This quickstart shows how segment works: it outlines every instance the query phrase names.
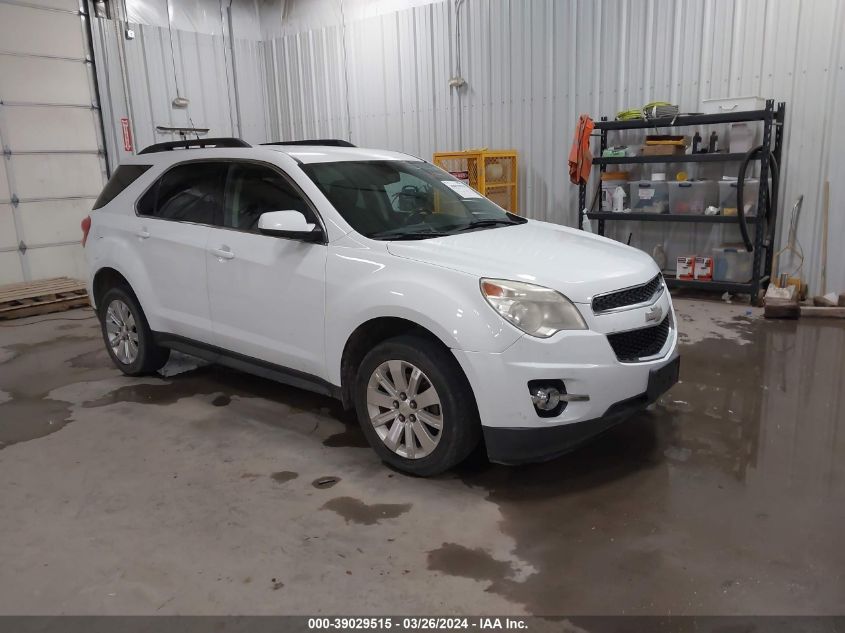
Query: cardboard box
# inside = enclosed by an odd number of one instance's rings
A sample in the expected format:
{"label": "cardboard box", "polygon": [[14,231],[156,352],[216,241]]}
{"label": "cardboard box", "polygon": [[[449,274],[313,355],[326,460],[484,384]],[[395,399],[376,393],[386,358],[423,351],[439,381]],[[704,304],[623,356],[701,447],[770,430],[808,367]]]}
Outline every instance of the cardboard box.
{"label": "cardboard box", "polygon": [[686,280],[690,280],[694,278],[695,256],[679,256],[677,259],[676,275],[677,279]]}
{"label": "cardboard box", "polygon": [[713,257],[696,257],[694,265],[694,279],[704,281],[711,281],[713,272]]}
{"label": "cardboard box", "polygon": [[642,147],[641,151],[641,155],[646,156],[662,156],[681,155],[685,154],[686,150],[685,146],[675,145],[647,145]]}

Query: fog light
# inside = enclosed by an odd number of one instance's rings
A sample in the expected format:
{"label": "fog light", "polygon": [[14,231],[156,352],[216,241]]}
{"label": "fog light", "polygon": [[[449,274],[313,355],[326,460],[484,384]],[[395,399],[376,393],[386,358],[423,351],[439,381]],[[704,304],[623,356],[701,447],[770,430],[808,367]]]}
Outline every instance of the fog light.
{"label": "fog light", "polygon": [[567,405],[567,390],[562,380],[558,379],[541,379],[528,381],[527,385],[529,394],[536,413],[539,417],[546,418],[558,417]]}
{"label": "fog light", "polygon": [[560,404],[561,394],[557,388],[549,386],[551,387],[542,387],[535,390],[531,395],[532,401],[537,409],[543,411],[550,411],[555,409]]}

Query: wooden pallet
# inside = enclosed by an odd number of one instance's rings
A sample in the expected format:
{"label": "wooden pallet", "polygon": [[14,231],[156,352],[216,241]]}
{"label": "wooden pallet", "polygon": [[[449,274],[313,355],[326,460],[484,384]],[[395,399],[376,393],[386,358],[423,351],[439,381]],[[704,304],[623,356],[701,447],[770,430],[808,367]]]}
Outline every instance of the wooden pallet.
{"label": "wooden pallet", "polygon": [[0,319],[12,319],[44,314],[90,305],[85,286],[81,281],[65,277],[61,277],[31,282],[26,282],[0,286]]}

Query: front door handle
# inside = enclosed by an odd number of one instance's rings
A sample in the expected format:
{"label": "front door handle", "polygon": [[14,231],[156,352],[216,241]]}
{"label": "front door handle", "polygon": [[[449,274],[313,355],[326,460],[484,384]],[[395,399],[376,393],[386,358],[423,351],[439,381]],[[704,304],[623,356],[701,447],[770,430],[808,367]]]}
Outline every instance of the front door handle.
{"label": "front door handle", "polygon": [[235,257],[234,253],[228,247],[224,245],[219,248],[211,249],[211,253],[217,257],[223,259],[230,260]]}
{"label": "front door handle", "polygon": [[140,229],[136,234],[138,238],[142,239],[146,239],[150,237],[151,235],[149,231],[144,227],[144,228]]}

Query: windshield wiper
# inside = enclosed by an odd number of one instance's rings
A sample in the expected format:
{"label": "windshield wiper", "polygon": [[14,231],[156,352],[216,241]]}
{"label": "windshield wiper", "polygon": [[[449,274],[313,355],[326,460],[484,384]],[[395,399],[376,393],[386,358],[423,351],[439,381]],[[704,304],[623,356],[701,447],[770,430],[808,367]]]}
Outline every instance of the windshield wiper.
{"label": "windshield wiper", "polygon": [[458,231],[464,231],[478,228],[498,226],[502,226],[519,224],[521,223],[508,219],[486,219],[484,220],[476,220],[471,222],[467,225],[455,230]]}
{"label": "windshield wiper", "polygon": [[439,237],[444,237],[451,234],[438,231],[414,231],[416,232],[394,233],[388,232],[380,233],[376,233],[369,236],[371,239],[382,240],[418,240]]}

